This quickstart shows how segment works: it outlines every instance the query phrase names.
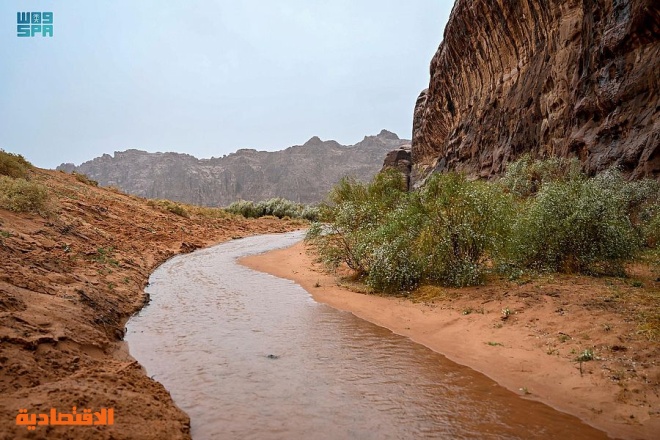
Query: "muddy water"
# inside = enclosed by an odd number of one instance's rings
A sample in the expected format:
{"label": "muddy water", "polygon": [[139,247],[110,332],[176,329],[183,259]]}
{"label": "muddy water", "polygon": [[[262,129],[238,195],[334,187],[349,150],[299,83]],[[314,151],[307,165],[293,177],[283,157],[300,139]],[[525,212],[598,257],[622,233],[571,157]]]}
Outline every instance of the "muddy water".
{"label": "muddy water", "polygon": [[290,245],[301,239],[300,233],[245,238],[173,259],[161,266],[150,278],[151,303],[129,322],[127,338],[132,355],[171,392],[176,403],[191,416],[193,439],[418,439],[422,438],[535,439],[577,439],[606,438],[604,434],[542,404],[525,400],[480,374],[451,362],[442,356],[377,326],[314,301],[305,290],[292,282],[250,270],[234,262],[240,257]]}

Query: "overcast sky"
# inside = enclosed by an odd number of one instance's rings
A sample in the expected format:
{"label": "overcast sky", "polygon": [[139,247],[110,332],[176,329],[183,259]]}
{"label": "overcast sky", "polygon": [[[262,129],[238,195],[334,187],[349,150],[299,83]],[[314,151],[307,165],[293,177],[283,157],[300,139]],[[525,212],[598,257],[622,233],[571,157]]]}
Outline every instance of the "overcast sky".
{"label": "overcast sky", "polygon": [[[276,150],[303,143],[313,135],[351,145],[385,128],[410,139],[414,103],[420,90],[428,86],[430,61],[439,44],[454,1],[430,0],[197,0],[1,0],[0,13],[0,148],[23,154],[37,166],[53,168],[63,162],[80,163],[106,153],[133,148],[155,151],[185,152],[200,157],[222,156],[239,148]],[[54,11],[54,37],[17,38],[17,11]]]}

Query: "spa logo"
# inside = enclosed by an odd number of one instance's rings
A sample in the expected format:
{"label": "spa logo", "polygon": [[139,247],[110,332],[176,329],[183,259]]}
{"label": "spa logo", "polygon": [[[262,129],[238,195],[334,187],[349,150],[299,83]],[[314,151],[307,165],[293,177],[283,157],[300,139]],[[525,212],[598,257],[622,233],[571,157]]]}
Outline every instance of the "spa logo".
{"label": "spa logo", "polygon": [[37,36],[46,37],[53,37],[53,27],[54,17],[53,12],[17,12],[17,37],[33,37]]}

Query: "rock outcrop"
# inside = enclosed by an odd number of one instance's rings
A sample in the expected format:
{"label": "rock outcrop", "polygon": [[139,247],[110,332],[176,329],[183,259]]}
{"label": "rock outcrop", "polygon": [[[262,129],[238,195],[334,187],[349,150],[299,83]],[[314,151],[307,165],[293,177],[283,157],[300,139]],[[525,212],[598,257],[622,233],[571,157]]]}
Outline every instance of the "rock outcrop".
{"label": "rock outcrop", "polygon": [[281,151],[271,152],[242,149],[221,158],[199,159],[186,154],[172,153],[150,153],[134,149],[115,153],[113,157],[107,154],[77,166],[63,163],[58,169],[85,174],[103,186],[115,186],[128,193],[150,198],[160,198],[207,206],[225,206],[240,199],[257,201],[274,197],[282,197],[302,203],[313,203],[321,201],[334,184],[347,174],[362,180],[369,180],[379,171],[383,156],[389,151],[410,143],[410,140],[400,140],[396,134],[384,130],[375,136],[368,136],[354,146],[343,146],[334,141],[323,141],[317,137],[313,137],[303,145],[291,147]]}
{"label": "rock outcrop", "polygon": [[445,30],[444,39],[431,63],[429,88],[419,95],[414,114],[412,152],[414,180],[419,180],[433,170],[457,169],[479,177],[489,177],[502,172],[508,162],[527,152],[535,157],[558,156],[579,158],[587,172],[592,173],[617,165],[632,178],[648,177],[660,178],[660,4],[655,0],[457,0]]}
{"label": "rock outcrop", "polygon": [[391,151],[387,154],[383,164],[383,170],[390,169],[395,169],[402,173],[405,179],[407,188],[411,189],[411,173],[412,169],[411,146],[409,145],[404,145],[396,149]]}

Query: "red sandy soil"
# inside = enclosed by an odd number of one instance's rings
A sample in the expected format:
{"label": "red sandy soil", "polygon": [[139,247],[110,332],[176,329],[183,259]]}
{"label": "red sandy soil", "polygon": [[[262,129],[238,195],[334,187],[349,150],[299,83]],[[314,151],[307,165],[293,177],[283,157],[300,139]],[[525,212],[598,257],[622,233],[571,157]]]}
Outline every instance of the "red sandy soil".
{"label": "red sandy soil", "polygon": [[[240,261],[251,268],[295,281],[312,294],[315,299],[406,336],[461,364],[483,373],[502,385],[521,394],[525,398],[541,401],[557,409],[574,415],[615,437],[635,439],[660,438],[660,350],[653,331],[660,315],[660,267],[656,264],[630,267],[631,278],[624,279],[561,275],[530,278],[523,281],[491,280],[485,286],[456,289],[424,287],[405,298],[388,297],[356,292],[360,285],[349,280],[346,271],[331,275],[316,261],[312,251],[300,243],[291,248],[245,258]],[[594,360],[580,363],[575,360],[586,349],[593,350]],[[508,308],[510,314],[504,319],[503,310]]]}
{"label": "red sandy soil", "polygon": [[[146,376],[141,366],[128,355],[122,339],[126,320],[149,300],[143,290],[152,271],[171,256],[232,238],[263,233],[283,232],[301,228],[301,222],[278,220],[274,218],[251,220],[233,216],[211,217],[212,210],[191,210],[190,218],[184,218],[144,199],[86,184],[67,174],[35,169],[30,179],[48,186],[52,212],[44,217],[35,214],[15,213],[0,209],[0,439],[189,439],[189,417],[177,407],[163,386]],[[98,412],[101,408],[114,408],[115,422],[113,426],[44,426],[32,431],[15,425],[20,408],[31,413],[48,413],[51,408],[70,413],[75,405],[80,414],[86,407]]]}

